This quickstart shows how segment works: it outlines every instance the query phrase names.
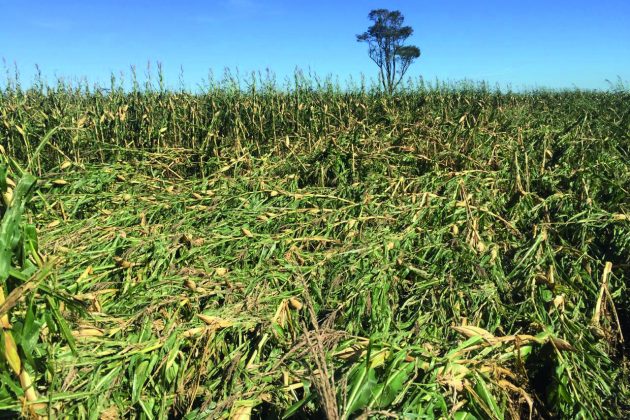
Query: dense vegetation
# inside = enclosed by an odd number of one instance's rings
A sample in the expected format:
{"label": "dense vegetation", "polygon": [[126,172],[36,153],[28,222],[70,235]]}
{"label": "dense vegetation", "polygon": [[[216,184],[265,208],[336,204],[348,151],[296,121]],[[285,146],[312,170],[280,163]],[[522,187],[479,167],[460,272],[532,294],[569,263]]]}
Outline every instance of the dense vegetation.
{"label": "dense vegetation", "polygon": [[626,90],[501,93],[483,86],[409,86],[392,97],[358,86],[343,91],[329,82],[300,78],[282,91],[270,80],[213,83],[200,95],[135,85],[129,93],[113,82],[111,89],[37,85],[27,90],[11,83],[0,93],[0,189],[5,197],[0,206],[0,314],[2,322],[0,411],[93,418],[188,416],[246,418],[250,416],[407,417],[418,418],[617,417],[629,414],[628,352],[623,339],[630,337],[630,94]]}

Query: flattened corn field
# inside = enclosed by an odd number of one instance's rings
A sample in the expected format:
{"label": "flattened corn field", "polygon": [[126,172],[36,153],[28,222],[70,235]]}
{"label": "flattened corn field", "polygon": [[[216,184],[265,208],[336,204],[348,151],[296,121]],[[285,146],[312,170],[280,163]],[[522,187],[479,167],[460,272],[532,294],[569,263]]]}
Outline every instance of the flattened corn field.
{"label": "flattened corn field", "polygon": [[109,90],[62,85],[25,90],[11,83],[0,94],[1,191],[0,225],[0,414],[56,418],[359,418],[615,418],[629,415],[628,340],[630,336],[630,95],[627,91],[498,93],[481,86],[411,86],[391,98],[359,87],[343,91],[300,79],[287,91],[268,85],[241,90],[223,82],[198,95],[157,89]]}

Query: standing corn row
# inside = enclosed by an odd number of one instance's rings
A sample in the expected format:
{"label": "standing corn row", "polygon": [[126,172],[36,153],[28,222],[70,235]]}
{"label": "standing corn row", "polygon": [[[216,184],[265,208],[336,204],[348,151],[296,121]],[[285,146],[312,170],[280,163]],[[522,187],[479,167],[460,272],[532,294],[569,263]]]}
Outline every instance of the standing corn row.
{"label": "standing corn row", "polygon": [[[623,109],[629,97],[628,92],[545,92],[503,93],[484,84],[439,85],[409,84],[391,97],[364,85],[349,84],[343,88],[331,81],[297,75],[294,83],[280,85],[271,77],[252,76],[249,80],[238,80],[228,74],[225,80],[214,82],[199,92],[171,91],[133,82],[133,90],[114,80],[108,89],[84,85],[74,86],[61,82],[54,86],[37,85],[24,91],[17,82],[0,91],[0,142],[17,161],[32,164],[33,170],[50,169],[66,160],[109,162],[129,157],[128,149],[159,150],[166,148],[184,148],[194,151],[200,158],[221,156],[245,149],[258,156],[274,152],[287,152],[283,145],[287,137],[300,148],[293,153],[309,153],[319,139],[335,139],[341,136],[402,138],[424,138],[429,148],[432,139],[450,139],[466,144],[476,135],[498,133],[515,137],[516,132],[502,133],[503,129],[536,124],[551,124],[553,120],[584,121],[583,109],[597,117],[602,109]],[[42,156],[31,163],[33,145],[53,127],[64,127],[51,142],[51,154]],[[601,137],[614,136],[601,116],[588,120],[591,136]],[[620,113],[615,118],[622,125],[628,118]],[[492,129],[489,133],[480,127]]]}

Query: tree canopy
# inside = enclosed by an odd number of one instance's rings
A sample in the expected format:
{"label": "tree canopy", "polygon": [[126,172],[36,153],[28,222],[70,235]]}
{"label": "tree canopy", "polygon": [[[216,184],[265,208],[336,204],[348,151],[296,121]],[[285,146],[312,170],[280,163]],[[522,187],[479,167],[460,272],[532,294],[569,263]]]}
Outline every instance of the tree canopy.
{"label": "tree canopy", "polygon": [[387,9],[375,9],[370,12],[368,17],[373,23],[365,33],[357,35],[357,42],[367,42],[369,46],[369,55],[379,68],[379,79],[384,89],[391,94],[399,84],[412,63],[421,55],[419,47],[412,45],[404,45],[405,41],[413,34],[413,28],[409,26],[403,26],[404,17],[399,10],[391,11]]}

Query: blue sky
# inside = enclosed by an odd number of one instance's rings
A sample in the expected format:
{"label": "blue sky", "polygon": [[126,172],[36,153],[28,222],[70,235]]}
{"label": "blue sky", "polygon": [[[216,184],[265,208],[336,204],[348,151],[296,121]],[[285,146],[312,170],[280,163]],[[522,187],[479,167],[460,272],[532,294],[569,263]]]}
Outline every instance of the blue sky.
{"label": "blue sky", "polygon": [[236,0],[198,1],[68,1],[0,0],[0,55],[11,66],[17,62],[24,83],[32,79],[36,63],[51,80],[60,75],[70,80],[85,77],[92,82],[108,83],[111,72],[129,71],[130,65],[136,65],[140,74],[144,74],[148,61],[162,61],[168,84],[177,88],[181,66],[186,84],[191,88],[207,77],[209,68],[220,75],[224,67],[239,68],[242,73],[270,68],[281,80],[298,66],[322,75],[333,74],[342,80],[364,74],[369,78],[376,75],[376,67],[367,57],[366,45],[355,42],[355,35],[365,30],[369,24],[367,14],[373,8],[399,9],[416,32],[409,42],[422,48],[422,57],[410,69],[408,76],[422,76],[427,80],[457,81],[462,79],[483,80],[518,89],[528,87],[571,88],[607,88],[606,79],[630,81],[630,0],[440,1],[270,1]]}

